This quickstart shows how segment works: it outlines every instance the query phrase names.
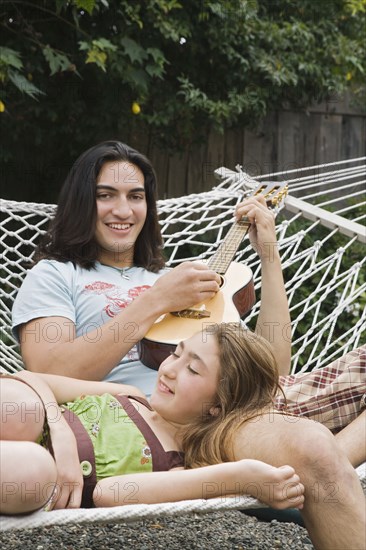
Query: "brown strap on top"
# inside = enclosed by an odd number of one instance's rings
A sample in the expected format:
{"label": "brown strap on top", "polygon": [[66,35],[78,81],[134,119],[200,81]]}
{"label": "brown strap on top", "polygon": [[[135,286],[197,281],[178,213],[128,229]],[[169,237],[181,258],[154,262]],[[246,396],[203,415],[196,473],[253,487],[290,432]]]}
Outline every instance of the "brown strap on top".
{"label": "brown strap on top", "polygon": [[87,461],[91,466],[91,472],[87,475],[83,474],[84,482],[82,494],[81,508],[92,508],[95,506],[93,500],[93,492],[97,482],[96,475],[96,467],[94,449],[90,436],[79,418],[70,410],[62,407],[62,411],[65,419],[68,423],[74,434],[76,439],[79,458],[80,463]]}
{"label": "brown strap on top", "polygon": [[143,398],[135,396],[127,396],[119,394],[114,397],[116,398],[144,437],[151,450],[152,456],[153,471],[168,471],[175,467],[184,466],[184,453],[175,450],[165,451],[160,441],[152,429],[130,400],[132,399],[147,407],[149,410],[153,410],[149,403]]}
{"label": "brown strap on top", "polygon": [[147,408],[151,411],[153,411],[153,409],[149,403],[145,398],[138,396],[131,395],[125,396],[124,396],[121,394],[120,394],[116,396],[117,398],[120,397],[128,397],[128,399],[133,399],[133,400],[138,402]]}

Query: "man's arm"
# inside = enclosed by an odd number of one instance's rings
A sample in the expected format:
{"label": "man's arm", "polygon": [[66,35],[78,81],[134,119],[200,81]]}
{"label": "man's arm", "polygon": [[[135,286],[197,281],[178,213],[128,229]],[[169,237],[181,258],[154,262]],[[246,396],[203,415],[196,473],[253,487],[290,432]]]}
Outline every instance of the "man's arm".
{"label": "man's arm", "polygon": [[269,341],[272,345],[279,369],[279,375],[288,375],[291,361],[291,330],[289,308],[284,283],[275,229],[274,215],[267,207],[264,197],[255,198],[253,197],[246,200],[237,207],[236,214],[237,220],[246,215],[251,223],[249,235],[252,246],[257,252],[261,260],[261,275],[262,279],[261,290],[261,304],[255,331]]}
{"label": "man's arm", "polygon": [[74,323],[64,317],[42,317],[33,319],[19,328],[20,340],[22,356],[27,369],[34,372],[42,372],[74,377],[87,380],[101,380],[111,371],[137,342],[141,340],[156,320],[164,313],[187,308],[208,298],[212,298],[219,289],[219,277],[215,272],[210,270],[203,264],[186,262],[160,277],[153,286],[140,295],[110,321],[86,334],[77,337]]}

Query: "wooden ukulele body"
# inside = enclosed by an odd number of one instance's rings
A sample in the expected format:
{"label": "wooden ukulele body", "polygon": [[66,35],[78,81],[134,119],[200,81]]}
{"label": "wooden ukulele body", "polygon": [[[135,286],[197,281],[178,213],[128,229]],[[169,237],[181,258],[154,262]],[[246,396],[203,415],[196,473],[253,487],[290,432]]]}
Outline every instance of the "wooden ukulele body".
{"label": "wooden ukulele body", "polygon": [[210,315],[200,318],[184,317],[184,311],[177,315],[169,312],[157,320],[139,344],[140,359],[147,366],[157,370],[160,364],[175,348],[180,341],[188,338],[212,324],[227,322],[237,322],[243,316],[250,311],[255,302],[255,296],[252,272],[250,268],[237,262],[232,262],[222,279],[222,285],[215,297],[195,306],[193,310],[205,310]]}

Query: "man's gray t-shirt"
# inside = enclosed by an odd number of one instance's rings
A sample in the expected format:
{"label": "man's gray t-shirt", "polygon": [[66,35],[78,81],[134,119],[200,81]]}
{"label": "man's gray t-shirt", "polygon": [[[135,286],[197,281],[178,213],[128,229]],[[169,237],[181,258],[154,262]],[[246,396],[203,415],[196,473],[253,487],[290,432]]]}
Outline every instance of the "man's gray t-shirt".
{"label": "man's gray t-shirt", "polygon": [[[28,273],[17,295],[13,309],[13,332],[18,339],[18,326],[38,318],[55,317],[64,317],[74,323],[76,328],[76,337],[82,337],[91,342],[91,334],[94,333],[93,339],[98,340],[98,329],[116,315],[140,294],[152,286],[157,279],[165,272],[153,273],[139,267],[133,267],[123,270],[97,263],[95,269],[87,270],[68,262],[63,263],[55,260],[41,260]],[[126,356],[121,358],[120,363],[106,376],[105,380],[136,386],[149,396],[154,388],[157,372],[142,364],[138,357],[136,346],[133,346]],[[61,328],[51,321],[43,327],[42,337],[56,342],[61,333]],[[118,322],[109,327],[114,333],[116,340],[120,337],[118,333]],[[132,340],[136,328],[131,322],[130,335]],[[65,319],[65,326],[69,323]]]}

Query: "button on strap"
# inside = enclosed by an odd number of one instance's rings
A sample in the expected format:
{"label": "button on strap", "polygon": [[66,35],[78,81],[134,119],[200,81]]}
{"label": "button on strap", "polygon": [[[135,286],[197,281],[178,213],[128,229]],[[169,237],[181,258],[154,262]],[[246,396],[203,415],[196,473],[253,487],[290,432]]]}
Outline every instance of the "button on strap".
{"label": "button on strap", "polygon": [[86,460],[85,460],[80,463],[80,464],[82,471],[84,477],[87,477],[91,475],[92,471],[92,466],[90,462]]}

